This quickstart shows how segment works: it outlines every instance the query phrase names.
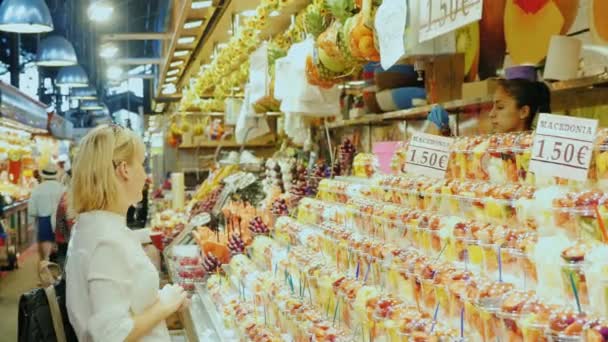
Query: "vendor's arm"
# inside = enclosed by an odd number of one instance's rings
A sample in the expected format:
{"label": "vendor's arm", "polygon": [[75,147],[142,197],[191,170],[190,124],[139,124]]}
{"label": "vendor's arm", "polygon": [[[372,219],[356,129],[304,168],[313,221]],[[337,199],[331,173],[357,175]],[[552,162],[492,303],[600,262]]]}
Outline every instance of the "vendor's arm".
{"label": "vendor's arm", "polygon": [[136,315],[132,314],[131,307],[130,294],[132,287],[137,285],[131,283],[132,271],[129,261],[129,255],[119,243],[111,241],[101,242],[92,255],[88,280],[89,291],[92,304],[92,315],[88,323],[88,329],[93,341],[136,341],[149,334],[151,330],[178,309],[185,300],[185,294],[179,294],[164,301],[158,300],[152,305],[141,313]]}
{"label": "vendor's arm", "polygon": [[435,105],[431,110],[427,116],[427,120],[432,123],[428,130],[429,133],[439,135],[448,136],[452,135],[452,133],[449,124],[449,115],[447,111],[443,107],[439,105]]}

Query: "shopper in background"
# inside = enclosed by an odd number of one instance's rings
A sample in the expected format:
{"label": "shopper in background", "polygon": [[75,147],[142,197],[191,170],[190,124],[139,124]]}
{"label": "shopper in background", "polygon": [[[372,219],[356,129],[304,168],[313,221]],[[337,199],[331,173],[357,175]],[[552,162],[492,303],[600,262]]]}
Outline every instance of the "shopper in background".
{"label": "shopper in background", "polygon": [[53,250],[55,238],[55,217],[57,208],[64,190],[63,185],[57,181],[58,171],[54,164],[50,163],[40,172],[41,183],[35,187],[28,202],[28,215],[33,218],[36,229],[39,254],[41,261],[48,261]]}
{"label": "shopper in background", "polygon": [[[57,263],[63,268],[66,260],[68,243],[69,243],[71,230],[74,222],[68,215],[67,208],[67,190],[62,196],[56,212],[55,237],[57,245]],[[67,170],[63,178],[62,183],[66,189],[69,189],[71,181],[71,170]]]}
{"label": "shopper in background", "polygon": [[165,320],[187,303],[187,293],[178,285],[167,285],[159,292],[159,275],[142,248],[143,236],[149,241],[149,231],[145,229],[130,231],[126,225],[126,214],[129,207],[142,199],[142,191],[146,177],[143,165],[144,159],[144,146],[140,138],[131,131],[115,125],[103,125],[94,129],[83,138],[72,169],[72,181],[68,199],[70,212],[77,216],[68,250],[68,258],[66,267],[67,305],[70,320],[81,342],[96,341],[171,341]]}
{"label": "shopper in background", "polygon": [[[551,101],[549,88],[545,83],[523,79],[500,79],[493,97],[493,107],[489,115],[492,132],[485,133],[504,133],[525,131],[534,129],[536,116],[540,113],[551,113],[550,103]],[[434,106],[427,118],[443,135],[450,135],[449,121],[448,114],[441,106]]]}

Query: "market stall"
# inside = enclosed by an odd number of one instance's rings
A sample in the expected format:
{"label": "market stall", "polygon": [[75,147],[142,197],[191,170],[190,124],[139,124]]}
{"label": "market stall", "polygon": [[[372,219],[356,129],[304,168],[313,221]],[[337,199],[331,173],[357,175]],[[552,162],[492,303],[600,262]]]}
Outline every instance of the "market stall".
{"label": "market stall", "polygon": [[[204,45],[193,58],[203,66],[195,76],[188,64],[175,78],[185,87],[180,102],[167,106],[164,124],[165,152],[177,174],[186,169],[208,172],[208,177],[188,196],[182,181],[173,184],[171,202],[153,215],[153,239],[163,251],[169,278],[192,293],[192,307],[181,318],[189,340],[256,341],[608,341],[606,299],[608,236],[605,225],[608,189],[605,182],[607,133],[606,92],[608,60],[592,46],[603,46],[602,6],[596,1],[480,2],[316,0],[312,1],[263,1],[250,7],[232,1],[213,24],[223,32],[211,35],[223,43]],[[495,114],[500,102],[495,95],[505,78],[547,88],[547,106],[552,114],[528,108],[528,113]],[[497,114],[531,119],[525,129],[498,129]],[[529,35],[535,24],[543,28]],[[222,154],[221,149],[240,149]],[[432,119],[435,112],[446,116]]]}
{"label": "market stall", "polygon": [[[16,266],[16,258],[21,251],[30,246],[33,241],[33,232],[27,212],[27,201],[33,188],[39,183],[34,174],[48,163],[56,160],[60,154],[68,155],[71,142],[65,128],[66,122],[61,117],[49,118],[46,112],[46,106],[24,94],[15,88],[0,82],[2,97],[0,124],[0,185],[2,221],[2,228],[0,242],[0,258],[3,268],[12,269]],[[48,127],[56,134],[49,134]]]}

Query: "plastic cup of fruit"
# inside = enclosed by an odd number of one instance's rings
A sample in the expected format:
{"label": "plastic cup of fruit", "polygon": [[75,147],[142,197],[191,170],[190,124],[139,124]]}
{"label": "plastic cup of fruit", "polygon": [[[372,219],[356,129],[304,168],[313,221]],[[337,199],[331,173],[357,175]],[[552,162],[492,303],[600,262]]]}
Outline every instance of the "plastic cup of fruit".
{"label": "plastic cup of fruit", "polygon": [[459,253],[459,261],[466,263],[469,268],[477,270],[481,270],[484,265],[484,251],[482,247],[483,245],[478,240],[467,238],[460,239],[465,246],[464,250]]}
{"label": "plastic cup of fruit", "polygon": [[497,314],[500,320],[500,325],[499,340],[507,342],[523,341],[523,333],[521,325],[524,315],[521,310],[527,301],[533,300],[532,293],[515,291],[506,295],[503,301],[503,304]]}
{"label": "plastic cup of fruit", "polygon": [[372,318],[374,322],[375,332],[376,337],[381,340],[385,340],[390,341],[394,340],[397,335],[398,329],[398,322],[400,319],[400,307],[404,305],[395,301],[395,303],[391,303],[389,308],[381,308],[377,306],[376,307],[372,315]]}
{"label": "plastic cup of fruit", "polygon": [[558,205],[553,207],[553,218],[555,223],[555,227],[565,233],[568,238],[572,240],[576,239],[579,237],[577,217],[578,216],[577,212],[578,210],[573,207],[563,207]]}
{"label": "plastic cup of fruit", "polygon": [[585,263],[572,263],[562,262],[561,269],[561,276],[564,290],[570,303],[575,303],[575,298],[574,291],[572,287],[572,282],[573,280],[577,289],[579,300],[583,308],[587,308],[589,305],[589,293],[586,275],[585,274]]}
{"label": "plastic cup of fruit", "polygon": [[415,302],[414,285],[415,287],[415,275],[407,270],[402,268],[397,271],[397,283],[398,293],[400,297],[409,302]]}
{"label": "plastic cup of fruit", "polygon": [[[498,333],[500,325],[500,320],[497,314],[500,308],[500,304],[503,297],[513,287],[509,284],[505,283],[489,283],[485,289],[480,290],[479,295],[471,309],[477,311],[477,313],[474,317],[470,317],[473,319],[472,325],[482,338],[489,341],[495,339]],[[468,307],[464,309],[468,311]]]}
{"label": "plastic cup of fruit", "polygon": [[548,330],[547,330],[546,335],[549,341],[554,342],[576,342],[583,341],[583,330],[588,320],[584,313],[578,313],[572,310],[567,309],[557,311],[551,316]]}
{"label": "plastic cup of fruit", "polygon": [[530,286],[526,280],[531,277],[526,275],[522,266],[522,259],[524,258],[524,254],[519,250],[511,248],[501,248],[502,275],[504,280],[513,283],[516,287],[525,289],[526,288],[536,288]]}
{"label": "plastic cup of fruit", "polygon": [[493,277],[498,271],[498,251],[499,245],[491,243],[490,244],[486,243],[480,243],[479,246],[482,252],[482,257],[483,261],[482,264],[482,268],[486,275]]}
{"label": "plastic cup of fruit", "polygon": [[163,242],[164,236],[162,232],[163,231],[151,231],[150,234],[150,238],[155,247],[160,251],[163,251],[164,247],[164,240]]}
{"label": "plastic cup of fruit", "polygon": [[583,335],[583,342],[603,342],[608,341],[608,322],[604,319],[599,319],[591,321],[585,325]]}

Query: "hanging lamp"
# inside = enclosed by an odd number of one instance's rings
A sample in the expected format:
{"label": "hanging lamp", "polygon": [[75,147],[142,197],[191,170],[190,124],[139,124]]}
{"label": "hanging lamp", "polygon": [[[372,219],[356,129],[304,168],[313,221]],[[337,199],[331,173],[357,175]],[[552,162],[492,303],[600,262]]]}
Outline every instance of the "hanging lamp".
{"label": "hanging lamp", "polygon": [[70,93],[70,97],[73,99],[80,100],[93,100],[97,99],[97,93],[95,89],[91,87],[84,87],[80,88],[75,88],[71,89]]}
{"label": "hanging lamp", "polygon": [[54,35],[47,37],[40,42],[37,53],[37,63],[39,66],[52,67],[57,67],[75,65],[77,64],[77,57],[73,46],[68,40],[61,36]]}
{"label": "hanging lamp", "polygon": [[4,0],[0,6],[0,31],[20,33],[41,33],[53,31],[54,27],[51,15],[49,9],[44,0]]}
{"label": "hanging lamp", "polygon": [[74,65],[70,66],[63,67],[59,70],[56,81],[57,85],[70,87],[73,88],[83,88],[88,86],[88,77],[86,71],[79,65]]}

